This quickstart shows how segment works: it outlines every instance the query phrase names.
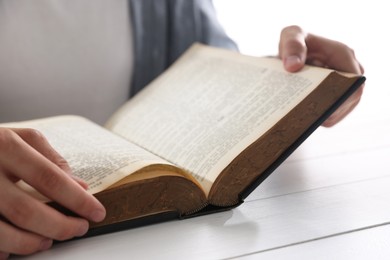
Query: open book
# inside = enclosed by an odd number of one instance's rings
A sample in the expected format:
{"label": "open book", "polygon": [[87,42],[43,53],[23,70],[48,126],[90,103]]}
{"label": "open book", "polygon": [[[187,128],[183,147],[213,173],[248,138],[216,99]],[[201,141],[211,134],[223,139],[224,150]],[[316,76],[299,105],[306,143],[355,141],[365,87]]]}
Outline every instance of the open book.
{"label": "open book", "polygon": [[286,73],[279,59],[252,57],[226,50],[195,44],[164,73],[117,111],[103,127],[79,116],[62,116],[1,125],[16,127],[32,127],[42,131],[56,150],[60,152],[69,163],[74,173],[89,184],[89,190],[106,206],[107,216],[103,222],[91,225],[91,230],[112,225],[150,218],[158,221],[169,215],[185,217],[236,207],[254,189],[350,95],[365,81],[363,76],[337,72],[326,69],[307,66],[298,73]]}

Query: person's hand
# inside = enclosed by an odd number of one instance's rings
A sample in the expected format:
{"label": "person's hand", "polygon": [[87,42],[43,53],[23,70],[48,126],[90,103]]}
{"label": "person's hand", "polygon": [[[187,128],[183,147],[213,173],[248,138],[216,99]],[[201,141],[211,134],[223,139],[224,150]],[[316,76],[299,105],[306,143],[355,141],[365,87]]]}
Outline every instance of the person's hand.
{"label": "person's hand", "polygon": [[[45,138],[40,132],[30,129],[18,129],[0,128],[0,253],[0,259],[7,258],[9,254],[18,254],[25,255],[50,248],[53,240],[64,240],[85,234],[89,228],[88,220],[97,222],[103,220],[105,216],[105,210],[98,200],[86,192],[87,185],[82,181],[71,176],[70,169],[67,163],[49,144]],[[23,180],[48,198],[81,216],[80,218],[67,216],[29,195],[15,184],[18,180]]]}
{"label": "person's hand", "polygon": [[[281,32],[279,47],[279,56],[283,61],[285,69],[290,72],[295,72],[301,69],[305,63],[317,66],[326,67],[342,71],[355,73],[358,74],[363,74],[364,70],[360,63],[358,62],[352,49],[342,43],[314,35],[309,33],[305,33],[299,26],[290,26],[283,29]],[[360,100],[363,92],[363,85],[324,122],[323,126],[329,127],[334,125],[344,118],[349,113],[353,110]]]}

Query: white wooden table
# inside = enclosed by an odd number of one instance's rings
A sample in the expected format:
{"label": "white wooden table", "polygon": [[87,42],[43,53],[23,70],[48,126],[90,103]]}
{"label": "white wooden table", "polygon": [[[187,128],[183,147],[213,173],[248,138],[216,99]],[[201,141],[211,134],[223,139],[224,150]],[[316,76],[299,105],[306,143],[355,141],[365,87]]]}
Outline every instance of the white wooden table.
{"label": "white wooden table", "polygon": [[[364,96],[358,108],[345,120],[335,127],[330,129],[320,128],[284,163],[260,186],[250,195],[245,203],[235,210],[181,221],[173,221],[55,245],[51,250],[33,255],[27,259],[227,259],[231,258],[248,259],[390,259],[390,89],[387,78],[390,58],[388,51],[389,42],[380,33],[381,28],[386,33],[385,8],[376,6],[370,9],[370,4],[364,6],[365,1],[349,2],[343,6],[337,1],[336,14],[327,25],[316,23],[315,14],[320,21],[331,17],[326,11],[311,15],[313,20],[306,21],[307,27],[319,27],[324,33],[333,30],[335,37],[354,46],[355,50],[366,69],[367,83]],[[242,5],[254,3],[248,0],[232,1],[223,0],[233,6],[238,3]],[[272,4],[274,15],[281,2],[286,3],[293,1],[276,1]],[[286,24],[295,22],[285,12]],[[237,16],[250,9],[241,10],[235,10]],[[366,13],[375,10],[375,14],[371,16]],[[223,9],[222,1],[215,2]],[[289,9],[288,14],[299,11]],[[371,17],[369,22],[362,18]],[[228,28],[234,28],[233,21]],[[337,8],[345,8],[344,13]],[[346,26],[339,25],[343,21]],[[370,30],[376,26],[378,30]]]}

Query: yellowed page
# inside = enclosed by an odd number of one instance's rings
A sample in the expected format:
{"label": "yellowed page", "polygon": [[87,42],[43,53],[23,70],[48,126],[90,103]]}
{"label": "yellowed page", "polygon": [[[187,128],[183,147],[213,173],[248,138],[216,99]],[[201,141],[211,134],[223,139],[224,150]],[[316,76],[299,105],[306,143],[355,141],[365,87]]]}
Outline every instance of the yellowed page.
{"label": "yellowed page", "polygon": [[306,68],[295,74],[285,72],[280,61],[275,59],[247,57],[236,53],[198,45],[194,47],[161,77],[156,80],[118,111],[107,124],[107,128],[192,173],[208,191],[220,172],[244,149],[263,134],[306,96],[328,75],[331,71]]}
{"label": "yellowed page", "polygon": [[50,118],[28,121],[17,123],[4,124],[0,126],[27,127],[40,130],[47,138],[49,142],[68,162],[74,174],[87,182],[89,186],[89,192],[94,193],[101,191],[126,176],[150,164],[167,164],[169,163],[154,155],[114,134],[84,118],[75,116],[62,116]]}

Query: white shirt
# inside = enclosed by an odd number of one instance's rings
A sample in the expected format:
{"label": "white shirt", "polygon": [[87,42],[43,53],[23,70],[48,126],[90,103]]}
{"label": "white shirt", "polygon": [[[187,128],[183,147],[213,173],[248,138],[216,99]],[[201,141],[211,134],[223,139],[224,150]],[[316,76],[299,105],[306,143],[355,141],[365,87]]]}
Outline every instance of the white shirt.
{"label": "white shirt", "polygon": [[117,108],[127,100],[129,96],[133,56],[131,27],[127,0],[1,0],[0,5],[0,122],[16,121],[61,114],[78,114],[89,118],[99,123],[103,123]]}

